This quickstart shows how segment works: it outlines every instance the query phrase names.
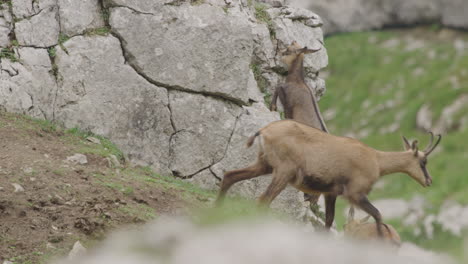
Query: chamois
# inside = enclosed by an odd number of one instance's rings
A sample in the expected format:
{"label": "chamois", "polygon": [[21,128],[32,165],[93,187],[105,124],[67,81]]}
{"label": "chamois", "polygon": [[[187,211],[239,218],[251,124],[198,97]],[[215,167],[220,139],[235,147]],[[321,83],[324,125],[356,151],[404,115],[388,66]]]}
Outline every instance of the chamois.
{"label": "chamois", "polygon": [[367,222],[371,215],[369,215],[360,220],[354,220],[354,206],[349,209],[347,222],[344,226],[344,234],[349,237],[352,238],[364,240],[382,239],[386,242],[390,242],[393,246],[400,247],[401,243],[401,240],[399,235],[393,226],[383,223],[381,224],[386,228],[383,228],[383,237],[379,237],[376,231],[376,223],[371,223]]}
{"label": "chamois", "polygon": [[[306,83],[304,77],[304,67],[303,63],[304,59],[304,55],[316,52],[320,50],[320,48],[316,50],[309,49],[306,47],[302,48],[295,40],[282,53],[281,61],[287,65],[288,69],[288,74],[286,78],[286,82],[278,85],[275,90],[270,107],[270,111],[276,111],[277,107],[277,98],[279,97],[284,108],[285,118],[294,120],[316,128],[328,133],[328,131],[319,109],[317,101],[313,93]],[[305,194],[304,198],[314,204],[318,201],[320,195]]]}
{"label": "chamois", "polygon": [[276,111],[277,107],[277,98],[279,98],[284,108],[285,118],[295,120],[328,133],[328,130],[322,117],[315,96],[306,83],[304,77],[304,67],[303,63],[305,54],[315,53],[320,50],[320,48],[315,50],[309,49],[306,47],[302,48],[296,41],[293,41],[282,54],[281,61],[285,63],[288,67],[288,74],[286,78],[286,82],[278,85],[275,90],[270,107],[270,111]]}
{"label": "chamois", "polygon": [[312,194],[321,193],[325,195],[326,229],[330,228],[334,219],[336,197],[342,195],[352,204],[357,206],[373,217],[376,221],[378,234],[382,236],[381,224],[382,220],[380,212],[370,202],[367,197],[374,183],[381,177],[388,174],[399,172],[405,173],[425,187],[431,185],[432,180],[426,168],[427,158],[442,139],[439,134],[437,142],[433,144],[434,136],[431,132],[431,141],[425,151],[418,151],[417,140],[410,144],[404,136],[405,151],[399,152],[386,152],[376,150],[355,139],[344,137],[335,136],[292,120],[282,120],[273,122],[264,127],[247,140],[247,147],[251,146],[258,136],[260,140],[258,155],[256,163],[246,168],[226,172],[222,181],[217,201],[220,204],[229,188],[236,182],[257,177],[266,174],[272,173],[272,181],[266,190],[259,199],[260,204],[269,205],[273,200],[289,183],[301,191]]}

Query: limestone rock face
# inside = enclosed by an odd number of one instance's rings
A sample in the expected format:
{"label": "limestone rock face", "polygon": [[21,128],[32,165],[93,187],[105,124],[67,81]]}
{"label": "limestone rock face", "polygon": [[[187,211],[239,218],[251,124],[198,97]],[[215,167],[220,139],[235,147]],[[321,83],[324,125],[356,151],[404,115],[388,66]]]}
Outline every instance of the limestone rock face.
{"label": "limestone rock face", "polygon": [[172,118],[175,129],[175,133],[171,139],[171,169],[174,174],[186,177],[194,174],[213,165],[214,163],[223,159],[227,147],[234,127],[241,109],[235,105],[224,102],[222,100],[209,98],[198,94],[193,94],[176,91],[171,91],[169,94],[170,106],[172,110]]}
{"label": "limestone rock face", "polygon": [[19,44],[24,46],[45,47],[49,47],[57,44],[59,35],[59,22],[57,18],[58,10],[58,6],[53,5],[43,9],[39,12],[29,18],[20,21],[15,23],[15,34]]}
{"label": "limestone rock face", "polygon": [[60,7],[59,13],[60,21],[60,29],[62,33],[66,35],[71,36],[83,33],[85,30],[90,29],[102,27],[104,26],[104,22],[102,18],[103,15],[100,8],[98,0],[83,0],[79,1],[71,0],[58,0],[58,4]]}
{"label": "limestone rock face", "polygon": [[5,47],[9,45],[10,43],[9,35],[12,29],[12,17],[8,9],[9,8],[7,4],[0,4],[0,47]]}
{"label": "limestone rock face", "polygon": [[[290,45],[292,41],[296,40],[301,46],[306,46],[311,49],[316,49],[321,48],[320,51],[305,56],[304,63],[307,75],[311,77],[310,73],[315,73],[328,65],[328,58],[326,50],[323,44],[323,33],[321,28],[322,22],[319,16],[312,12],[302,9],[298,10],[290,7],[285,7],[277,9],[270,9],[270,13],[273,18],[273,23],[276,34],[278,45],[281,49],[283,49]],[[279,54],[278,56],[277,61],[279,61]]]}
{"label": "limestone rock face", "polygon": [[168,173],[169,139],[173,132],[168,105],[168,95],[166,89],[155,86],[147,82],[125,63],[119,40],[112,36],[103,37],[97,36],[87,37],[79,36],[71,39],[64,44],[69,54],[60,49],[58,50],[56,61],[62,81],[57,93],[56,109],[55,118],[67,127],[79,127],[108,137],[121,147],[131,160],[138,164],[150,165],[163,173]]}
{"label": "limestone rock face", "polygon": [[246,103],[249,99],[247,86],[249,82],[251,55],[253,51],[253,40],[252,30],[248,20],[226,15],[220,7],[205,5],[195,6],[191,5],[175,6],[161,5],[153,15],[142,15],[127,8],[112,8],[110,22],[113,29],[123,39],[127,51],[131,56],[131,63],[137,67],[142,74],[165,85],[182,89],[217,95]]}
{"label": "limestone rock face", "polygon": [[24,47],[16,50],[16,56],[22,59],[16,63],[6,59],[2,59],[0,65],[0,106],[8,111],[26,114],[37,118],[48,119],[53,119],[53,105],[57,85],[51,73],[52,66],[46,50]]}
{"label": "limestone rock face", "polygon": [[[264,125],[279,119],[279,113],[268,111],[264,100],[284,78],[286,70],[279,62],[279,51],[296,39],[303,46],[322,49],[306,58],[307,81],[318,96],[325,88],[324,81],[318,78],[318,73],[329,61],[323,44],[322,19],[313,12],[287,6],[287,1],[268,1],[253,4],[249,1],[207,0],[196,4],[188,0],[103,0],[72,1],[68,0],[12,0],[12,6],[0,10],[0,32],[6,32],[6,37],[0,34],[0,46],[8,48],[10,58],[0,58],[0,108],[58,122],[69,128],[76,127],[107,137],[117,144],[133,164],[150,166],[161,174],[179,176],[210,189],[215,189],[227,170],[245,167],[255,161],[257,148],[245,149],[245,141]],[[273,205],[293,213],[302,211],[301,195],[293,189],[287,189]],[[270,182],[269,176],[238,184],[233,191],[253,198],[259,196]],[[95,32],[104,26],[106,30]]]}
{"label": "limestone rock face", "polygon": [[452,0],[450,1],[444,1],[441,8],[442,10],[442,22],[444,25],[451,26],[457,28],[468,29],[468,2],[463,0]]}

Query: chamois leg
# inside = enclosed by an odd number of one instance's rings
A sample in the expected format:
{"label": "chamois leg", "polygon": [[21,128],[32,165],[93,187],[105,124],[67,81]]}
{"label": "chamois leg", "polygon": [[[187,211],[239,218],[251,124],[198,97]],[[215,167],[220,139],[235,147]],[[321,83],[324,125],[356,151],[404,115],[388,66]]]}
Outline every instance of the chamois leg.
{"label": "chamois leg", "polygon": [[272,170],[270,166],[263,161],[259,159],[255,164],[243,169],[234,170],[226,172],[222,181],[221,186],[216,202],[217,205],[220,205],[223,201],[225,197],[226,193],[232,185],[240,181],[246,180],[270,173]]}
{"label": "chamois leg", "polygon": [[276,111],[277,109],[277,102],[278,94],[280,87],[281,86],[277,86],[272,97],[271,103],[270,106],[270,111]]}
{"label": "chamois leg", "polygon": [[328,231],[330,229],[333,223],[335,215],[335,208],[336,200],[337,196],[332,194],[328,194],[326,195],[325,196],[325,206],[326,214],[325,227]]}
{"label": "chamois leg", "polygon": [[282,104],[283,104],[284,114],[286,119],[293,119],[293,115],[292,106],[289,105],[287,99],[287,94],[285,90],[287,88],[284,86],[278,86],[278,95]]}
{"label": "chamois leg", "polygon": [[358,202],[357,200],[357,205],[363,210],[374,218],[376,222],[378,235],[382,238],[383,237],[382,226],[382,218],[380,213],[377,208],[374,207],[370,202],[366,196],[363,196]]}
{"label": "chamois leg", "polygon": [[320,194],[312,194],[304,193],[304,201],[309,201],[311,205],[313,205],[317,204],[318,200],[319,200]]}
{"label": "chamois leg", "polygon": [[273,172],[273,177],[272,181],[265,192],[259,197],[258,202],[261,205],[265,206],[269,206],[274,199],[285,189],[288,183],[295,175],[296,174],[291,174],[281,173],[277,171]]}

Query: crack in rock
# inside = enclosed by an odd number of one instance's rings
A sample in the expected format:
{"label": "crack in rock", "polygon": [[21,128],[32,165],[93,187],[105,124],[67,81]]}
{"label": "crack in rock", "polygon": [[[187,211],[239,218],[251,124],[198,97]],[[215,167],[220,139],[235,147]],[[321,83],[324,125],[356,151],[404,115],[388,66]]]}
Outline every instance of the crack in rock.
{"label": "crack in rock", "polygon": [[120,41],[122,50],[126,63],[130,66],[142,77],[150,83],[157,86],[165,88],[169,90],[175,90],[194,94],[198,94],[202,95],[216,99],[229,102],[234,104],[240,106],[250,105],[252,103],[247,103],[239,99],[231,97],[223,93],[219,92],[196,91],[177,85],[172,85],[161,82],[153,79],[144,73],[133,61],[135,60],[135,56],[129,52],[126,46],[126,42],[124,38],[117,32],[113,28],[109,26],[111,31],[110,33]]}
{"label": "crack in rock", "polygon": [[148,15],[155,16],[155,14],[153,13],[148,12],[144,12],[128,6],[120,5],[109,5],[108,8],[126,8],[134,12],[135,13],[143,15]]}
{"label": "crack in rock", "polygon": [[138,74],[151,84],[171,90],[175,90],[188,93],[194,94],[198,94],[213,98],[219,100],[223,101],[227,101],[234,104],[239,106],[248,105],[248,104],[238,99],[228,97],[224,94],[220,93],[212,92],[194,91],[177,85],[171,85],[167,84],[154,80],[141,71],[138,67],[131,62],[129,56],[134,57],[128,51],[125,47],[124,40],[117,33],[112,31],[112,35],[118,38],[121,42],[125,59],[128,65],[132,67],[135,71]]}

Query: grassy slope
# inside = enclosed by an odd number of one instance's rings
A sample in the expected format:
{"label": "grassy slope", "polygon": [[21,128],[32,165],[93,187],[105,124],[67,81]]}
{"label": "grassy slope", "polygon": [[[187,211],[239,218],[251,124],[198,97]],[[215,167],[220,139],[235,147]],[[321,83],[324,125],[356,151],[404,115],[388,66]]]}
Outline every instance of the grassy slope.
{"label": "grassy slope", "polygon": [[[422,148],[428,142],[428,135],[416,129],[416,114],[422,105],[428,103],[433,113],[434,121],[438,120],[443,108],[449,105],[462,94],[468,94],[468,51],[459,56],[454,47],[454,39],[458,38],[468,42],[468,34],[450,32],[445,30],[441,31],[427,28],[404,31],[387,31],[344,34],[326,38],[326,44],[330,59],[329,71],[331,76],[327,79],[328,90],[320,103],[323,112],[335,110],[337,115],[327,123],[333,134],[344,135],[350,133],[357,133],[365,129],[369,131],[369,136],[361,137],[364,142],[378,149],[385,150],[398,150],[402,148],[401,134],[411,138],[418,138]],[[468,130],[451,132],[444,136],[440,147],[441,151],[430,158],[428,168],[434,180],[433,187],[424,189],[406,175],[387,176],[385,189],[373,191],[371,195],[372,200],[388,197],[409,199],[417,194],[424,196],[433,206],[426,211],[436,212],[445,199],[453,199],[463,204],[468,204],[466,166]],[[425,247],[461,255],[461,240],[443,232],[436,226],[436,239],[430,240],[422,236],[414,236],[411,228],[404,228],[398,220],[390,223],[397,225],[404,239],[413,241]],[[394,133],[381,134],[379,130],[396,122],[400,124],[400,128]],[[406,50],[414,39],[424,41],[424,46],[413,50]],[[449,79],[455,75],[459,81],[459,89],[453,89]],[[391,100],[397,103],[394,106],[379,110],[379,106],[387,104]],[[468,111],[468,106],[457,115],[461,116]],[[339,216],[338,226],[343,224],[343,216]],[[429,54],[435,51],[435,57],[431,60]],[[345,203],[340,201],[339,208],[343,208]],[[423,70],[422,75],[414,74]],[[399,43],[391,46],[392,42]],[[411,37],[411,41],[404,40]]]}
{"label": "grassy slope", "polygon": [[[14,138],[12,144],[36,146],[36,152],[46,152],[50,154],[47,159],[47,168],[41,167],[34,162],[32,175],[28,175],[15,170],[16,165],[25,163],[24,157],[18,157],[12,167],[0,168],[11,170],[11,176],[6,176],[0,171],[0,186],[6,189],[0,192],[0,207],[3,200],[11,200],[15,207],[27,212],[26,216],[16,223],[25,232],[10,232],[9,236],[0,232],[0,262],[8,260],[15,264],[47,263],[55,257],[68,254],[74,242],[79,240],[88,248],[94,247],[109,231],[125,226],[149,221],[163,215],[183,214],[192,218],[194,222],[200,225],[211,225],[241,218],[255,218],[271,212],[259,211],[254,201],[236,197],[227,198],[225,206],[221,208],[212,208],[212,202],[216,196],[216,192],[202,189],[186,181],[169,176],[160,175],[148,167],[130,166],[126,164],[119,168],[109,167],[103,159],[114,155],[122,162],[124,155],[112,142],[105,138],[76,129],[66,130],[48,121],[35,119],[25,116],[0,111],[0,133],[9,129],[19,136]],[[63,235],[63,240],[53,244],[54,248],[47,248],[47,239],[38,243],[25,243],[25,237],[38,237],[38,232],[29,230],[28,221],[34,217],[32,205],[37,202],[28,199],[25,206],[20,205],[29,197],[36,197],[42,201],[45,194],[58,194],[67,200],[73,198],[73,206],[55,205],[57,213],[69,218],[86,217],[91,221],[102,222],[102,228],[87,235],[69,224],[59,235]],[[113,200],[117,199],[124,200],[123,204],[108,207],[99,203],[101,210],[112,217],[88,213],[81,205],[85,205],[96,196],[99,201],[108,199]],[[76,153],[86,154],[90,163],[86,165],[63,166],[63,155],[68,156]],[[43,188],[35,188],[29,181],[29,176],[35,176],[40,183],[47,174],[52,174],[54,179],[48,178]],[[19,182],[26,190],[23,195],[11,194],[10,182]],[[53,186],[61,186],[61,181],[72,182],[75,178],[76,182],[65,189],[58,189]],[[93,144],[85,139],[90,136],[98,138],[102,144]],[[8,252],[2,252],[1,246],[4,242],[9,249]],[[61,224],[47,219],[46,225],[58,225]],[[49,143],[46,147],[39,143],[45,137]],[[0,214],[0,226],[8,216]],[[272,213],[277,217],[286,217],[277,212]],[[15,250],[18,243],[22,245],[22,250]],[[46,212],[47,208],[40,208],[41,212]],[[4,153],[8,157],[14,153]],[[76,171],[80,171],[78,177]]]}

